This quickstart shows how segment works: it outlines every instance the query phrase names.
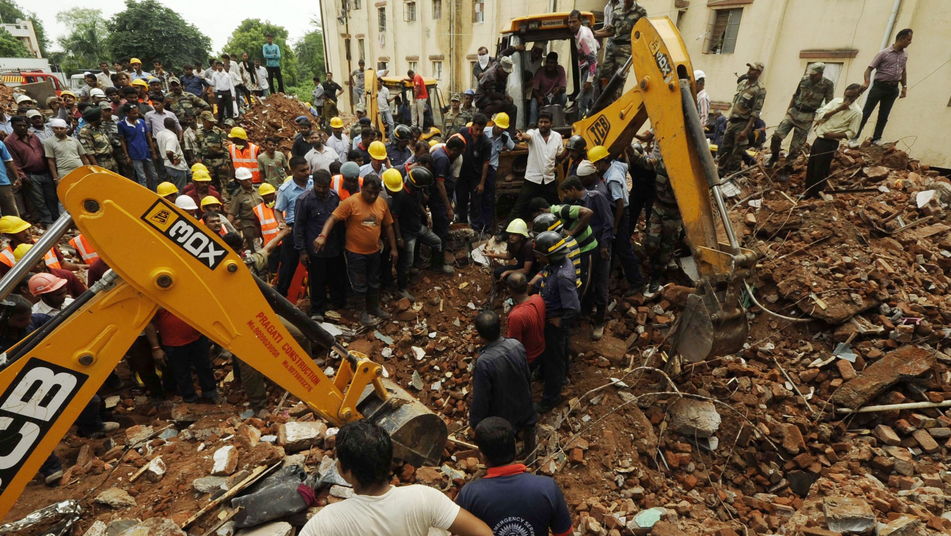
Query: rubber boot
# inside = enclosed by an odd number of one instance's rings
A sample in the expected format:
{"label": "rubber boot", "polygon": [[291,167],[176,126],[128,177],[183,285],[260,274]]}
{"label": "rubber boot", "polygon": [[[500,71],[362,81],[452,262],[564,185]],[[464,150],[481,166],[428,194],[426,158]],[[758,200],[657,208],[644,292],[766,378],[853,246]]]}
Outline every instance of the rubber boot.
{"label": "rubber boot", "polygon": [[445,254],[443,250],[432,251],[432,256],[431,267],[434,271],[448,275],[456,274],[454,268],[445,262]]}
{"label": "rubber boot", "polygon": [[376,323],[371,317],[368,311],[369,295],[368,293],[365,297],[361,296],[356,296],[355,304],[358,311],[358,316],[360,323],[367,327],[375,325]]}
{"label": "rubber boot", "polygon": [[366,307],[369,314],[385,320],[386,319],[390,318],[390,314],[380,308],[380,295],[378,290],[371,289],[367,294],[366,301]]}
{"label": "rubber boot", "polygon": [[782,140],[776,136],[772,136],[770,146],[771,155],[769,160],[767,166],[771,168],[775,165],[779,158],[781,150],[780,148]]}

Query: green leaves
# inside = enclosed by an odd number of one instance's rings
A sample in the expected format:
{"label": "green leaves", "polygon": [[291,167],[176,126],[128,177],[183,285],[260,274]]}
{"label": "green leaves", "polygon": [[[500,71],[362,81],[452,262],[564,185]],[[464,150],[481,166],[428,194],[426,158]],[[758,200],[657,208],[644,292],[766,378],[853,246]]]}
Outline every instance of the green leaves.
{"label": "green leaves", "polygon": [[32,56],[22,42],[17,39],[6,30],[1,28],[0,29],[0,57],[30,57]]}
{"label": "green leaves", "polygon": [[126,0],[126,9],[116,14],[108,23],[108,28],[111,33],[105,40],[111,58],[127,61],[130,57],[138,57],[143,61],[145,70],[150,70],[152,61],[160,61],[168,68],[179,68],[184,65],[200,60],[205,63],[210,54],[210,39],[192,24],[186,21],[176,12],[166,7],[155,0]]}

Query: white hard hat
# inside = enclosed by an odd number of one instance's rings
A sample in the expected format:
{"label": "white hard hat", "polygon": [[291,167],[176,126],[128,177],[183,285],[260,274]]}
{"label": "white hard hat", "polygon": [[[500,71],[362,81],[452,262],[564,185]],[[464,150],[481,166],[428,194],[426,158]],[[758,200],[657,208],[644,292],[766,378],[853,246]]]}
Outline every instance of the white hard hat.
{"label": "white hard hat", "polygon": [[36,102],[30,96],[23,94],[17,94],[14,99],[16,104],[19,104],[25,102]]}
{"label": "white hard hat", "polygon": [[54,118],[49,121],[49,126],[52,128],[68,128],[68,123],[61,118]]}
{"label": "white hard hat", "polygon": [[235,170],[235,179],[240,180],[248,180],[252,178],[252,173],[249,168],[240,167]]}
{"label": "white hard hat", "polygon": [[577,167],[576,174],[579,177],[583,177],[595,174],[597,170],[593,163],[588,160],[582,160]]}
{"label": "white hard hat", "polygon": [[705,79],[705,74],[701,69],[700,71],[699,69],[694,71],[694,76],[695,80]]}
{"label": "white hard hat", "polygon": [[105,98],[106,96],[105,92],[102,89],[98,88],[92,88],[89,93],[89,97],[91,98],[96,97],[100,97]]}
{"label": "white hard hat", "polygon": [[198,206],[192,197],[188,195],[179,195],[175,200],[175,205],[179,208],[186,210],[198,210]]}

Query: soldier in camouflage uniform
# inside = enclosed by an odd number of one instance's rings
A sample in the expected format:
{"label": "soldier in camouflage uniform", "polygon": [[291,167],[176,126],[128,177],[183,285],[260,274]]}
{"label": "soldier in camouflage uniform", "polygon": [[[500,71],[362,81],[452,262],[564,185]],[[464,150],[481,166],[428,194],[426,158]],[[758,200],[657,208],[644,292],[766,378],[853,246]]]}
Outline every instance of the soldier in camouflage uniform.
{"label": "soldier in camouflage uniform", "polygon": [[823,104],[831,101],[834,97],[834,87],[833,82],[823,76],[825,64],[819,62],[810,65],[807,75],[801,79],[796,91],[792,97],[786,115],[771,137],[771,157],[769,161],[770,166],[774,165],[780,157],[780,145],[792,129],[794,131],[787,155],[789,160],[795,159],[799,154],[806,140],[814,119],[815,113]]}
{"label": "soldier in camouflage uniform", "polygon": [[199,159],[208,169],[219,190],[229,182],[233,172],[227,146],[228,142],[227,134],[220,128],[216,126],[215,117],[211,112],[206,110],[199,115],[202,125],[196,133],[199,151]]}
{"label": "soldier in camouflage uniform", "polygon": [[631,35],[634,24],[641,18],[647,16],[647,11],[634,0],[624,0],[616,8],[609,28],[613,29],[613,36],[605,47],[604,59],[599,67],[600,71],[599,78],[603,88],[618,69],[623,66],[631,54]]}
{"label": "soldier in camouflage uniform", "polygon": [[196,117],[203,111],[211,109],[208,103],[193,93],[184,91],[178,78],[172,77],[168,81],[170,90],[166,97],[168,103],[168,107],[180,120],[186,117]]}
{"label": "soldier in camouflage uniform", "polygon": [[650,280],[645,296],[651,295],[659,289],[661,280],[680,240],[683,229],[683,224],[679,208],[656,140],[650,156],[634,151],[632,163],[643,169],[650,169],[656,173],[655,186],[655,195],[647,223],[647,234],[644,245],[647,252],[650,269]]}
{"label": "soldier in camouflage uniform", "polygon": [[467,111],[461,110],[461,99],[459,93],[453,93],[451,97],[451,105],[450,110],[445,113],[443,117],[444,121],[442,128],[443,139],[447,139],[452,134],[456,132],[472,120],[472,115]]}
{"label": "soldier in camouflage uniform", "polygon": [[759,118],[765,98],[766,90],[761,84],[759,79],[764,67],[761,62],[748,64],[749,69],[745,77],[738,84],[727,126],[722,142],[718,148],[718,162],[719,172],[721,177],[739,169],[741,155],[749,143],[749,137],[755,120]]}
{"label": "soldier in camouflage uniform", "polygon": [[102,122],[103,111],[98,106],[89,106],[82,115],[87,124],[79,131],[78,138],[86,152],[95,158],[96,165],[117,173],[119,171],[108,129]]}

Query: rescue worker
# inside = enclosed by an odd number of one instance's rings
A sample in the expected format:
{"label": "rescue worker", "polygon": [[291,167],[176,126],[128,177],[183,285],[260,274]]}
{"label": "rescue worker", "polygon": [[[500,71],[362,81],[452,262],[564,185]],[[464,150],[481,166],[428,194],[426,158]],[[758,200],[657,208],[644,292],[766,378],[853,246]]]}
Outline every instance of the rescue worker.
{"label": "rescue worker", "polygon": [[413,154],[413,152],[409,147],[411,133],[410,128],[405,125],[399,125],[394,128],[392,141],[386,145],[387,158],[391,167],[400,169]]}
{"label": "rescue worker", "polygon": [[250,171],[245,168],[235,169],[235,178],[239,185],[239,189],[231,196],[228,208],[228,217],[243,237],[246,249],[252,251],[256,250],[255,241],[261,238],[261,234],[258,220],[255,215],[254,209],[257,205],[262,204],[263,200],[258,192],[254,190]]}
{"label": "rescue worker", "polygon": [[182,190],[182,194],[191,197],[197,207],[203,198],[207,196],[212,196],[221,201],[221,196],[218,190],[211,184],[212,180],[209,174],[200,170],[192,174],[192,181]]}
{"label": "rescue worker", "polygon": [[241,127],[233,127],[229,132],[228,137],[231,144],[228,149],[233,169],[244,168],[248,169],[251,173],[251,179],[252,183],[257,184],[261,183],[261,175],[258,166],[258,158],[260,151],[259,146],[249,141],[245,129]]}
{"label": "rescue worker", "polygon": [[576,135],[572,135],[568,141],[566,147],[568,155],[567,164],[567,169],[565,177],[575,175],[579,164],[582,160],[586,159],[586,142],[583,137]]}
{"label": "rescue worker", "polygon": [[346,162],[340,167],[340,174],[332,176],[331,187],[337,194],[341,201],[359,192],[363,182],[363,177],[360,176],[360,167],[354,162]]}
{"label": "rescue worker", "polygon": [[747,63],[749,68],[745,78],[739,82],[733,101],[727,128],[724,134],[723,141],[718,148],[718,159],[719,175],[723,177],[739,169],[741,155],[749,143],[749,136],[752,131],[754,123],[760,116],[767,91],[759,81],[764,67],[761,62]]}
{"label": "rescue worker", "polygon": [[314,249],[314,242],[321,233],[327,220],[340,203],[340,198],[331,187],[331,177],[329,172],[322,170],[313,173],[313,187],[299,196],[296,202],[295,213],[296,220],[293,229],[293,242],[301,263],[307,268],[310,300],[310,315],[313,320],[322,321],[327,311],[333,309],[342,310],[346,305],[346,293],[347,289],[346,268],[343,254],[344,230],[342,226],[334,229],[324,247],[319,252]]}
{"label": "rescue worker", "polygon": [[207,110],[210,111],[210,107],[208,103],[193,93],[183,90],[180,80],[175,77],[171,77],[168,81],[170,91],[166,96],[168,107],[179,119],[183,119],[187,117],[196,117],[202,112]]}
{"label": "rescue worker", "polygon": [[453,93],[451,97],[450,109],[443,115],[443,119],[442,132],[454,133],[458,131],[471,121],[472,113],[462,110],[461,105],[461,101],[459,93]]}
{"label": "rescue worker", "polygon": [[810,64],[808,74],[801,79],[791,100],[785,116],[772,135],[770,144],[771,156],[768,164],[771,168],[779,160],[781,143],[792,129],[793,135],[787,155],[787,162],[795,159],[800,153],[806,141],[817,110],[825,103],[830,102],[834,97],[834,83],[823,76],[825,64],[821,62]]}
{"label": "rescue worker", "polygon": [[513,70],[513,62],[510,56],[504,56],[497,62],[492,64],[479,80],[474,100],[476,108],[484,114],[492,115],[499,112],[506,112],[512,124],[517,124],[517,109],[511,97],[506,92],[506,85],[508,77]]}
{"label": "rescue worker", "polygon": [[[19,245],[24,244],[32,245],[34,241],[33,234],[33,226],[28,222],[17,216],[8,215],[0,217],[0,234],[8,240],[8,245],[0,251],[0,276],[4,275],[18,261],[13,252]],[[80,265],[67,261],[58,247],[54,247],[47,252],[43,258],[47,267],[72,271],[77,271],[86,265]]]}
{"label": "rescue worker", "polygon": [[174,204],[175,200],[179,194],[178,188],[172,183],[167,181],[159,184],[156,189],[156,193],[170,203]]}
{"label": "rescue worker", "polygon": [[359,177],[365,177],[371,173],[375,174],[379,177],[382,176],[383,172],[391,167],[388,162],[386,146],[380,141],[374,141],[369,144],[367,152],[370,157],[369,163],[363,165],[360,169]]}
{"label": "rescue worker", "polygon": [[[634,24],[641,18],[647,16],[647,11],[634,0],[622,0],[621,4],[616,7],[609,27],[601,30],[613,31],[611,39],[605,46],[604,59],[600,66],[600,82],[602,87],[606,86],[617,70],[622,67],[631,55],[631,35]],[[622,90],[619,86],[618,93]]]}
{"label": "rescue worker", "polygon": [[120,172],[114,155],[114,147],[108,130],[102,123],[102,110],[96,106],[90,106],[84,111],[83,116],[86,124],[77,137],[89,156],[93,157],[93,164],[117,173]]}
{"label": "rescue worker", "polygon": [[338,155],[339,160],[342,164],[347,161],[347,155],[351,148],[351,141],[348,135],[342,131],[344,124],[342,118],[334,116],[330,121],[331,132],[325,143],[329,147],[335,151]]}
{"label": "rescue worker", "polygon": [[[253,207],[252,211],[257,221],[258,227],[261,237],[261,244],[264,248],[273,241],[279,240],[280,233],[282,232],[273,207],[275,203],[277,191],[275,187],[268,183],[264,183],[256,190],[262,201]],[[279,262],[279,255],[271,255],[268,259],[268,267],[271,274],[275,271]]]}
{"label": "rescue worker", "polygon": [[658,146],[656,142],[650,156],[637,152],[632,152],[632,163],[644,169],[649,169],[655,172],[655,189],[651,212],[649,214],[647,224],[647,236],[644,242],[649,258],[649,282],[644,296],[648,298],[653,297],[660,288],[660,282],[679,242],[683,224],[678,205]]}
{"label": "rescue worker", "polygon": [[201,162],[205,165],[209,175],[218,187],[223,186],[225,182],[233,173],[229,156],[227,142],[227,134],[217,126],[214,115],[209,111],[204,111],[199,115],[202,125],[196,133],[198,147]]}
{"label": "rescue worker", "polygon": [[631,243],[631,237],[632,231],[628,207],[630,202],[630,193],[627,186],[628,164],[618,159],[612,159],[604,146],[594,146],[588,153],[588,158],[595,166],[599,175],[602,179],[607,193],[605,195],[612,208],[612,223],[614,239],[612,247],[612,253],[618,260],[630,289],[640,289],[643,284],[639,268],[640,260],[634,252]]}

